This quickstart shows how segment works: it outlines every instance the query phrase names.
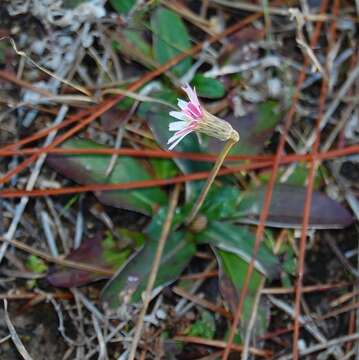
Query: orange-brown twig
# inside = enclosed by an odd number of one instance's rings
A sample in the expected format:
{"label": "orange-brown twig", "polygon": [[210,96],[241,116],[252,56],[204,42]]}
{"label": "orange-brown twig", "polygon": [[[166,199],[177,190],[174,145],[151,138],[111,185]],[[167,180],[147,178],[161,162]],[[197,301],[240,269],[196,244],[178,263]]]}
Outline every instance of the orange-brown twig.
{"label": "orange-brown twig", "polygon": [[316,155],[319,147],[320,137],[320,121],[324,110],[327,91],[327,81],[323,78],[319,103],[319,110],[316,125],[316,140],[313,146],[312,152],[313,160],[310,164],[310,166],[303,213],[303,218],[299,248],[299,253],[297,271],[297,280],[295,288],[295,304],[294,309],[295,313],[294,318],[293,347],[293,359],[298,359],[299,357],[298,345],[300,325],[300,311],[301,297],[303,285],[304,269],[304,265],[306,245],[307,234],[310,216],[314,186],[314,181],[317,164]]}
{"label": "orange-brown twig", "polygon": [[[174,158],[187,159],[195,161],[202,161],[213,162],[217,160],[217,155],[212,155],[204,153],[181,152],[149,149],[117,148],[52,148],[45,152],[48,154],[81,155],[89,154],[90,155],[114,155],[129,156],[145,158],[161,158],[172,159]],[[321,152],[316,155],[318,159],[323,160],[355,154],[359,152],[359,145],[353,145],[345,147]],[[226,162],[233,161],[274,161],[274,155],[264,154],[260,155],[230,155],[226,158]],[[7,157],[17,155],[30,155],[38,153],[38,148],[12,149],[4,149],[4,148],[0,150],[0,156]],[[306,161],[311,161],[312,157],[310,153],[308,154],[295,154],[283,155],[281,159],[285,162]]]}
{"label": "orange-brown twig", "polygon": [[[14,176],[25,169],[29,165],[36,160],[37,157],[60,144],[81,130],[111,108],[125,96],[120,95],[110,99],[90,110],[91,113],[88,117],[81,119],[79,123],[65,133],[56,138],[51,145],[38,149],[38,152],[27,159],[13,169],[7,172],[0,180],[0,184],[3,184],[7,182]],[[203,42],[196,45],[187,51],[181,53],[164,64],[160,67],[146,74],[141,78],[129,86],[127,90],[131,91],[135,91],[145,84],[163,73],[182,60],[189,56],[193,55],[202,49],[204,42]],[[245,19],[233,25],[224,31],[207,39],[206,43],[211,44],[230,34],[235,32],[246,26],[261,16],[261,14],[255,14],[245,18]]]}
{"label": "orange-brown twig", "polygon": [[[134,181],[129,183],[107,184],[90,184],[81,186],[77,186],[58,189],[39,189],[30,191],[13,189],[7,189],[0,192],[0,196],[6,198],[12,198],[24,196],[36,197],[43,196],[49,196],[69,194],[96,191],[127,190],[145,188],[157,186],[164,186],[191,181],[201,180],[208,177],[209,172],[199,172],[191,174],[181,175],[167,179],[155,179],[139,181]],[[243,171],[247,171],[267,168],[272,166],[274,159],[259,161],[230,168],[221,169],[218,174],[219,176],[227,175]],[[326,152],[318,154],[317,159],[322,160],[358,153],[359,151],[359,146],[357,145],[345,148]],[[280,164],[287,164],[295,161],[312,160],[311,156],[292,155],[280,158]]]}
{"label": "orange-brown twig", "polygon": [[[222,357],[223,360],[227,360],[235,334],[236,334],[238,326],[249,284],[254,268],[254,263],[264,234],[265,224],[269,211],[273,191],[283,151],[287,134],[292,122],[296,107],[297,102],[299,98],[301,85],[305,78],[305,69],[308,65],[309,61],[307,55],[304,60],[304,63],[297,82],[296,91],[293,98],[291,107],[286,117],[283,131],[280,138],[273,166],[271,175],[265,195],[262,210],[260,215],[259,224],[257,228],[255,242],[253,250],[253,255],[244,280],[243,286],[230,331],[227,343],[227,346]],[[311,44],[311,48],[314,48],[319,38],[322,23],[318,22],[316,25],[315,31],[312,38]],[[323,7],[322,5],[321,12],[323,12]]]}

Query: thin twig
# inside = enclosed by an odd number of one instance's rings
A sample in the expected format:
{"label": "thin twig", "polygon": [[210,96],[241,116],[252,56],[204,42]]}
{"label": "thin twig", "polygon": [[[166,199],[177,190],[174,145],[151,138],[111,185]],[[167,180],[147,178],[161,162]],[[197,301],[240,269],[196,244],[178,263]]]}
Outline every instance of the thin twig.
{"label": "thin twig", "polygon": [[[359,334],[357,333],[356,333],[352,335],[345,336],[331,340],[328,341],[322,344],[319,344],[308,348],[301,351],[300,354],[301,356],[305,356],[333,346],[339,345],[346,342],[350,341],[354,341],[359,339]],[[286,355],[279,358],[278,360],[288,360],[293,359],[292,354],[288,355]]]}
{"label": "thin twig", "polygon": [[[204,345],[220,348],[225,348],[227,344],[226,343],[225,341],[215,340],[192,336],[177,336],[172,340],[179,341],[189,343]],[[251,347],[250,346],[249,350],[251,354],[262,357],[267,358],[273,358],[269,356],[271,356],[271,352],[269,351],[264,350]],[[243,346],[235,344],[231,344],[231,350],[238,352],[240,352],[243,350]]]}
{"label": "thin twig", "polygon": [[194,303],[211,311],[219,314],[227,318],[232,319],[232,315],[224,308],[214,304],[207,300],[203,299],[198,296],[192,294],[179,287],[176,286],[172,288],[172,291],[176,294]]}
{"label": "thin twig", "polygon": [[259,283],[254,302],[252,306],[250,319],[245,333],[243,345],[243,349],[241,357],[242,360],[247,360],[249,355],[250,343],[252,332],[253,329],[256,323],[256,321],[258,310],[260,304],[261,294],[262,296],[261,290],[263,289],[265,282],[265,278],[262,274],[261,276],[260,283]]}
{"label": "thin twig", "polygon": [[43,252],[39,250],[33,248],[27,245],[22,242],[15,240],[10,240],[0,235],[0,241],[10,244],[13,246],[26,252],[37,256],[49,262],[55,263],[62,266],[69,267],[74,269],[96,273],[107,276],[112,276],[114,273],[114,271],[96,266],[69,260],[54,257]]}
{"label": "thin twig", "polygon": [[15,41],[10,37],[2,37],[4,38],[0,38],[0,41],[5,39],[9,40],[10,43],[17,55],[18,55],[26,59],[33,65],[43,72],[61,82],[83,93],[88,96],[91,96],[91,93],[85,88],[79,85],[75,84],[69,81],[58,76],[57,74],[50,71],[40,65],[29,57],[25,52],[21,51],[18,50]]}
{"label": "thin twig", "polygon": [[[3,198],[12,198],[24,196],[35,197],[54,195],[59,195],[81,193],[95,191],[126,190],[159,186],[163,186],[191,181],[207,179],[210,172],[203,171],[205,172],[197,172],[185,175],[181,175],[166,179],[155,179],[135,181],[126,183],[104,184],[100,184],[96,183],[92,184],[77,186],[52,189],[38,189],[29,191],[25,190],[19,190],[9,189],[1,191],[0,193]],[[279,157],[281,158],[277,160],[269,160],[257,162],[253,164],[244,164],[240,166],[222,169],[218,171],[218,176],[233,174],[239,172],[260,169],[264,169],[270,167],[277,161],[277,165],[290,163],[294,161],[306,160],[310,159],[310,155],[306,156],[294,156]],[[317,160],[322,160],[334,158],[340,156],[345,156],[358,153],[359,149],[359,145],[354,145],[348,147],[318,154]]]}
{"label": "thin twig", "polygon": [[319,103],[318,117],[316,123],[316,140],[314,144],[312,152],[313,160],[310,165],[308,177],[308,181],[303,212],[303,218],[299,248],[299,255],[297,269],[297,277],[295,297],[295,310],[293,340],[293,358],[297,360],[299,357],[298,343],[300,326],[299,328],[300,306],[304,273],[304,264],[306,247],[307,233],[309,224],[311,207],[312,205],[312,199],[314,187],[314,180],[318,164],[316,157],[319,148],[320,140],[320,130],[321,132],[320,124],[321,118],[324,111],[326,98],[328,90],[328,82],[323,78]]}
{"label": "thin twig", "polygon": [[[286,137],[293,120],[296,109],[296,105],[299,98],[301,86],[305,79],[306,74],[305,69],[308,65],[309,59],[305,56],[302,70],[299,75],[297,82],[296,90],[293,96],[292,104],[285,120],[283,131],[280,138],[276,153],[271,175],[265,195],[262,210],[260,215],[259,224],[257,228],[255,242],[253,250],[253,255],[246,274],[239,300],[234,317],[227,342],[227,346],[222,357],[222,360],[227,360],[230,353],[231,346],[235,335],[237,331],[239,321],[241,316],[245,298],[254,267],[255,260],[264,234],[265,224],[269,211],[274,185],[276,181],[280,162],[283,153]],[[311,41],[311,47],[314,48],[319,38],[322,23],[317,23],[316,28]],[[323,11],[323,5],[321,8],[321,14]]]}
{"label": "thin twig", "polygon": [[104,360],[108,359],[107,349],[106,344],[103,333],[102,334],[101,328],[99,322],[97,318],[93,313],[92,316],[92,320],[96,334],[98,340],[99,346],[99,351],[98,360]]}
{"label": "thin twig", "polygon": [[[215,162],[219,156],[209,154],[201,153],[185,152],[167,151],[156,149],[144,149],[122,148],[120,149],[112,148],[52,148],[43,153],[50,154],[63,154],[78,155],[83,154],[110,155],[115,154],[123,156],[143,157],[144,158],[150,157],[171,159],[175,158],[192,160],[197,161]],[[326,149],[318,154],[318,159],[323,160],[355,154],[359,152],[359,145],[354,145],[328,151]],[[226,157],[226,161],[242,161],[240,160],[258,161],[273,160],[274,156],[267,154],[251,155],[230,155]],[[30,155],[38,153],[38,148],[12,149],[6,147],[0,149],[0,156],[5,157],[16,155]],[[303,161],[311,160],[310,155],[306,154],[291,154],[281,157],[285,162]]]}
{"label": "thin twig", "polygon": [[169,235],[175,211],[178,201],[180,191],[180,187],[178,184],[173,191],[169,202],[169,206],[167,216],[163,226],[161,235],[158,242],[158,246],[156,252],[153,262],[146,289],[144,294],[144,298],[142,308],[136,325],[136,329],[131,347],[130,354],[128,358],[130,360],[134,360],[135,358],[136,352],[141,335],[144,322],[144,318],[147,311],[151,298],[152,291],[154,286],[158,271],[160,266],[161,258],[165,245],[167,239]]}
{"label": "thin twig", "polygon": [[9,317],[7,307],[8,304],[6,299],[4,299],[4,315],[5,321],[10,333],[11,337],[12,340],[16,348],[24,360],[33,360],[29,353],[27,351],[16,331]]}

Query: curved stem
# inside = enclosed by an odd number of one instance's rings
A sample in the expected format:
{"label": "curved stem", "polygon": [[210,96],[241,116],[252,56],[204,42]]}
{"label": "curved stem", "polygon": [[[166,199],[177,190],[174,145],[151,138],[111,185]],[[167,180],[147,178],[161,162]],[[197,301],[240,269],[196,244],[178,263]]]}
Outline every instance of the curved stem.
{"label": "curved stem", "polygon": [[187,226],[191,224],[197,215],[210,189],[210,188],[214,181],[225,159],[232,147],[232,146],[236,144],[238,140],[231,138],[225,143],[223,150],[219,155],[213,167],[205,184],[190,213],[186,219],[184,224]]}

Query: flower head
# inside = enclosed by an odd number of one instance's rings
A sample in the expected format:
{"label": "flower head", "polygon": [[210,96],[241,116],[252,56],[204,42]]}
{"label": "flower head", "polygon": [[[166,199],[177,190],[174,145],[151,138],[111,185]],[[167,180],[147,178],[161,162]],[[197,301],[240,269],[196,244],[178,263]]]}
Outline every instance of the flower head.
{"label": "flower head", "polygon": [[191,88],[187,83],[182,89],[185,91],[190,101],[185,101],[181,99],[178,99],[178,106],[181,111],[171,111],[169,115],[181,121],[174,121],[169,124],[169,131],[175,131],[175,134],[168,140],[168,144],[171,144],[168,150],[172,150],[185,136],[194,131],[200,132],[217,138],[223,141],[227,140],[231,138],[237,142],[239,139],[239,135],[228,122],[224,121],[209,113],[203,108],[199,102],[195,89]]}

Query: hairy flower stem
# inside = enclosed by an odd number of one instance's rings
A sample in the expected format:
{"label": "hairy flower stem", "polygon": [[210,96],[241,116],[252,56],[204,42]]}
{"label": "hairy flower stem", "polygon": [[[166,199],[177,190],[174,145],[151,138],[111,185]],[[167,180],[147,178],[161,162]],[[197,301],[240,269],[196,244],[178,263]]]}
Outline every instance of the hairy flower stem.
{"label": "hairy flower stem", "polygon": [[226,157],[231,149],[238,141],[240,137],[232,137],[228,139],[224,146],[222,151],[219,155],[213,167],[205,184],[190,213],[185,221],[185,225],[188,226],[193,222],[197,215],[210,189],[210,188],[214,181]]}

